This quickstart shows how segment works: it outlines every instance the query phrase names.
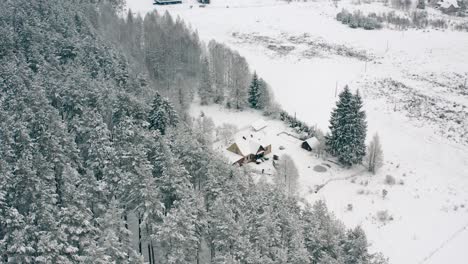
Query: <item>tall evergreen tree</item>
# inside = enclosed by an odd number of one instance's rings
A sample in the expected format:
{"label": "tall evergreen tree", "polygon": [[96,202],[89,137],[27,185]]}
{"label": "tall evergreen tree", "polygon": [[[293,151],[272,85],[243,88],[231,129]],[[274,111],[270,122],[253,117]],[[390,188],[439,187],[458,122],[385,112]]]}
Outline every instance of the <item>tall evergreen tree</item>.
{"label": "tall evergreen tree", "polygon": [[[334,219],[327,209],[326,205],[323,201],[319,200],[312,207],[308,206],[305,209],[302,215],[304,229],[305,245],[309,254],[309,259],[311,264],[328,263],[343,263],[343,251],[342,244],[345,238],[345,230],[343,224]],[[324,261],[326,260],[333,260],[332,262]]]}
{"label": "tall evergreen tree", "polygon": [[151,110],[149,114],[149,129],[159,130],[161,134],[165,134],[166,130],[171,127],[176,126],[178,122],[178,116],[170,102],[162,97],[159,93],[156,93],[155,97],[153,101]]}
{"label": "tall evergreen tree", "polygon": [[357,90],[353,97],[352,103],[352,112],[354,115],[354,121],[356,128],[354,131],[354,148],[353,150],[354,154],[351,160],[352,164],[361,164],[366,154],[366,144],[365,144],[367,133],[367,127],[366,114],[363,108],[363,102],[359,90]]}
{"label": "tall evergreen tree", "polygon": [[249,88],[248,95],[248,101],[251,108],[257,109],[259,108],[260,86],[259,80],[256,72],[254,72],[251,83]]}
{"label": "tall evergreen tree", "polygon": [[355,228],[347,231],[346,238],[345,242],[343,247],[344,251],[345,264],[369,264],[371,261],[371,256],[368,252],[368,245],[366,236],[363,230],[359,225]]}
{"label": "tall evergreen tree", "polygon": [[113,199],[110,202],[109,207],[105,213],[99,227],[101,229],[98,241],[97,240],[98,246],[91,253],[92,259],[88,259],[87,261],[95,263],[107,263],[111,262],[128,264],[135,263],[143,263],[143,258],[137,254],[131,243],[130,237],[131,233],[126,226],[127,224],[124,219],[124,212],[119,206],[117,200]]}
{"label": "tall evergreen tree", "polygon": [[354,96],[347,85],[339,95],[339,99],[334,110],[332,111],[329,128],[331,133],[326,138],[327,149],[332,155],[336,156],[341,163],[347,166],[361,163],[363,158],[365,155],[365,141],[367,129],[366,117],[365,113],[362,109],[362,100],[358,91]]}

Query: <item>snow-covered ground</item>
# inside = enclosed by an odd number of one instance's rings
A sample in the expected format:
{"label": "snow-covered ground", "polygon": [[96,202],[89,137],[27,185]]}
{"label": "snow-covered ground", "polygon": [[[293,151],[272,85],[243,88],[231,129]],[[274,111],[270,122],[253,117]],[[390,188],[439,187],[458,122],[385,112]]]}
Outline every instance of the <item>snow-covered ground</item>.
{"label": "snow-covered ground", "polygon": [[[339,2],[336,9],[330,1],[287,4],[283,1],[265,0],[212,0],[213,4],[201,8],[194,2],[171,6],[152,6],[152,0],[126,0],[133,11],[144,12],[156,9],[160,12],[167,10],[174,15],[178,15],[199,32],[201,39],[205,41],[212,39],[225,43],[245,56],[252,68],[271,84],[277,100],[284,109],[312,125],[316,124],[323,129],[327,129],[329,114],[336,100],[335,93],[348,83],[352,89],[360,89],[364,97],[368,116],[369,136],[378,131],[383,145],[386,162],[376,177],[360,172],[360,168],[343,170],[334,166],[324,174],[313,171],[314,166],[323,162],[301,149],[295,139],[278,136],[273,144],[274,152],[290,154],[296,160],[301,176],[302,195],[308,200],[325,199],[330,209],[349,226],[360,224],[364,227],[374,250],[382,251],[394,264],[433,263],[463,264],[468,258],[468,230],[464,229],[468,224],[468,82],[468,33],[446,30],[416,30],[398,31],[385,29],[374,31],[352,29],[336,21],[333,17],[343,8],[382,12],[390,9],[377,3],[371,4],[353,5],[346,1]],[[253,112],[229,112],[210,105],[202,110],[217,123],[232,122],[241,128],[261,117]],[[343,178],[357,174],[353,179],[332,181],[316,194],[307,190],[331,178]],[[376,219],[376,212],[386,210],[394,219],[384,225]],[[287,128],[277,121],[270,121],[269,132],[274,135]],[[395,186],[384,185],[385,175],[391,175],[398,180]],[[381,194],[383,189],[389,190],[385,200]],[[201,110],[196,105],[192,111],[196,114]],[[346,209],[349,203],[353,205],[352,212]],[[277,149],[281,145],[285,146],[284,152]]]}

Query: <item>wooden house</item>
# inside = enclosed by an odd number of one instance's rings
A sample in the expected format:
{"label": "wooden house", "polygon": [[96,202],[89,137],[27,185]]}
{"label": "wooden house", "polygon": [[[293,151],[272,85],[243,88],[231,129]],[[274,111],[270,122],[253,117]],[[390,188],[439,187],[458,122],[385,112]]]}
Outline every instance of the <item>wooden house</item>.
{"label": "wooden house", "polygon": [[264,157],[266,155],[270,154],[272,150],[271,144],[261,143],[250,138],[244,137],[238,139],[233,143],[226,149],[228,153],[226,155],[231,163],[241,165],[245,163],[253,162]]}

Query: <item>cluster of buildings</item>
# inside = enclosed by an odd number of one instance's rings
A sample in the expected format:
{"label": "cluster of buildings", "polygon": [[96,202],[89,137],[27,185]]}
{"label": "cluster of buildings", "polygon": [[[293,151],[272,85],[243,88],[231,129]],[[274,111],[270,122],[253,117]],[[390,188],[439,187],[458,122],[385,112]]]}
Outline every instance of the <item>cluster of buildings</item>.
{"label": "cluster of buildings", "polygon": [[[268,125],[264,120],[261,119],[251,124],[250,129],[242,133],[238,133],[236,136],[225,150],[224,153],[228,160],[233,165],[237,165],[241,166],[247,163],[254,162],[258,163],[269,159],[266,155],[272,153],[272,147],[271,140],[268,135],[264,130]],[[310,151],[314,151],[320,144],[316,137],[312,137],[302,142],[301,147],[306,150]]]}

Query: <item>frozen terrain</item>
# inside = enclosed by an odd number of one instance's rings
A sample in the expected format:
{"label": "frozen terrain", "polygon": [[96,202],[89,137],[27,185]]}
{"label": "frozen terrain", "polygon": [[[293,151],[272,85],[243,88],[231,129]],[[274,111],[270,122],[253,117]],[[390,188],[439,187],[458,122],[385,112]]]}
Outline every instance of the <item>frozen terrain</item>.
{"label": "frozen terrain", "polygon": [[[126,0],[133,11],[144,12],[156,9],[178,15],[198,31],[204,42],[213,39],[225,43],[246,57],[253,70],[270,83],[275,93],[275,97],[285,110],[310,124],[326,130],[330,112],[336,100],[336,93],[346,84],[363,92],[368,118],[369,136],[378,131],[382,142],[386,163],[376,176],[371,176],[358,167],[351,170],[343,170],[333,165],[325,174],[316,172],[312,168],[323,161],[300,149],[298,142],[283,136],[273,137],[273,152],[281,154],[280,145],[294,158],[300,171],[301,193],[308,200],[324,199],[332,211],[350,227],[359,224],[364,227],[374,250],[382,251],[394,264],[435,263],[463,264],[467,261],[468,228],[468,33],[448,30],[415,30],[399,31],[386,29],[371,31],[350,28],[333,19],[342,7],[382,12],[389,9],[380,3],[353,5],[345,1],[339,2],[337,8],[330,2],[287,3],[282,1],[264,0],[213,0],[213,4],[201,9],[194,1],[174,6],[154,7],[151,0]],[[231,122],[242,128],[261,117],[257,112],[229,112],[216,106],[204,107],[193,106],[194,116],[202,110],[218,124]],[[269,121],[268,134],[273,135],[288,129],[278,121]],[[392,219],[384,223],[377,219],[378,211],[387,211]],[[390,186],[383,182],[387,174],[396,178],[396,185]],[[317,193],[308,191],[331,179],[338,179],[330,182]],[[388,190],[388,195],[382,199],[382,189]],[[353,211],[347,211],[348,203],[353,205]]]}

